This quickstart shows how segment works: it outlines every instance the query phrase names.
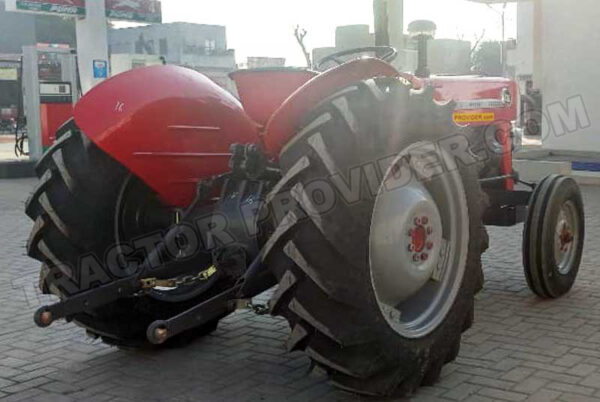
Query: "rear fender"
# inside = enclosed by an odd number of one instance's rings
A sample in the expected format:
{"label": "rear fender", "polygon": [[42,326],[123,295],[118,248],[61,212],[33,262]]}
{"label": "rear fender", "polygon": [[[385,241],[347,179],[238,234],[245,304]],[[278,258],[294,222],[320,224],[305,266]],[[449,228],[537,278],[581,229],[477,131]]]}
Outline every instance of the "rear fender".
{"label": "rear fender", "polygon": [[381,60],[373,58],[365,58],[348,62],[315,77],[298,89],[278,108],[270,119],[265,130],[264,141],[267,152],[273,157],[277,157],[282,149],[295,135],[302,121],[312,109],[321,101],[342,89],[354,83],[371,78],[386,76],[387,77],[396,77],[400,75],[393,66]]}
{"label": "rear fender", "polygon": [[256,143],[260,141],[256,124],[247,116],[238,100],[200,73],[176,66],[154,66],[134,70],[115,76],[94,88],[79,101],[74,110],[75,122],[84,134],[100,148],[123,165],[158,193],[162,200],[169,205],[185,207],[191,203],[195,195],[196,184],[199,180],[228,171],[231,143]]}

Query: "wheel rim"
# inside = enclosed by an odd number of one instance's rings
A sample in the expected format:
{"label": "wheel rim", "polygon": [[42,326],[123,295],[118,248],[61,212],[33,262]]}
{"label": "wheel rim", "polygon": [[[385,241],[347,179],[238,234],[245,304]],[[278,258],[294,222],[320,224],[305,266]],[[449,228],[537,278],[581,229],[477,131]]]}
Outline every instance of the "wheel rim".
{"label": "wheel rim", "polygon": [[559,272],[563,275],[569,274],[573,268],[576,255],[576,251],[579,239],[578,233],[579,233],[577,214],[577,208],[573,202],[567,200],[561,207],[558,216],[554,234],[554,256]]}
{"label": "wheel rim", "polygon": [[[154,191],[147,187],[143,182],[130,174],[123,184],[117,202],[115,220],[115,234],[120,255],[122,244],[127,244],[134,240],[146,235],[165,231],[177,223],[180,217],[180,212],[176,209],[165,206]],[[191,299],[203,293],[213,286],[218,278],[218,275],[212,275],[205,280],[197,283],[183,285],[174,288],[156,287],[148,293],[150,297],[158,300],[175,303]],[[142,261],[145,257],[145,253],[141,251],[133,256],[128,257]],[[210,264],[199,268],[208,269]],[[182,275],[181,279],[188,275]]]}
{"label": "wheel rim", "polygon": [[380,310],[390,327],[403,336],[409,338],[420,338],[426,336],[438,327],[448,314],[459,292],[465,272],[469,239],[469,219],[467,202],[460,172],[454,171],[433,175],[425,164],[419,162],[425,154],[431,155],[432,150],[438,154],[438,160],[450,160],[429,144],[417,143],[404,150],[397,158],[388,171],[378,194],[372,218],[369,249],[370,256],[371,280]]}

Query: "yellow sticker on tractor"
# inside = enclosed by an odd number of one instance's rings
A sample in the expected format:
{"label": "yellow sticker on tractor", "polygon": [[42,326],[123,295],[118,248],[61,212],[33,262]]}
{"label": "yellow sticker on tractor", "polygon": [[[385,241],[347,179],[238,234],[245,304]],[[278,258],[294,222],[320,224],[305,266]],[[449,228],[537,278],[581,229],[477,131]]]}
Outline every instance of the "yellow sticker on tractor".
{"label": "yellow sticker on tractor", "polygon": [[459,124],[476,123],[487,122],[491,122],[495,121],[495,113],[493,112],[477,113],[479,112],[455,112],[453,116],[455,123]]}

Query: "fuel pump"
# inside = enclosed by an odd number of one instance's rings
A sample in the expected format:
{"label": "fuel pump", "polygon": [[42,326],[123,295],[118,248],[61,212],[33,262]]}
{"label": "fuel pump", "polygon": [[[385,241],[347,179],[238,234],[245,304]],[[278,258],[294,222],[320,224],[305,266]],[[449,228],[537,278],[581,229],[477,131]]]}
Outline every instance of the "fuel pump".
{"label": "fuel pump", "polygon": [[55,141],[54,135],[57,129],[72,116],[72,110],[79,97],[78,86],[76,56],[74,50],[66,47],[38,46],[23,47],[23,75],[22,80],[29,152],[30,159],[37,162],[43,154]]}

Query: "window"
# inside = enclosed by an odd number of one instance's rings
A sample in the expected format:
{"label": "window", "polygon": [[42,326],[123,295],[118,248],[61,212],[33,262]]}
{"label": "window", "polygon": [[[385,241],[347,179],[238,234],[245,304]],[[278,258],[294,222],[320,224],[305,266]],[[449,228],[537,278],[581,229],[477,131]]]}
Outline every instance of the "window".
{"label": "window", "polygon": [[146,54],[153,55],[155,54],[155,51],[154,40],[147,40],[145,44],[145,48]]}
{"label": "window", "polygon": [[216,41],[211,39],[206,39],[205,42],[205,53],[206,55],[210,55],[214,53],[216,49]]}

